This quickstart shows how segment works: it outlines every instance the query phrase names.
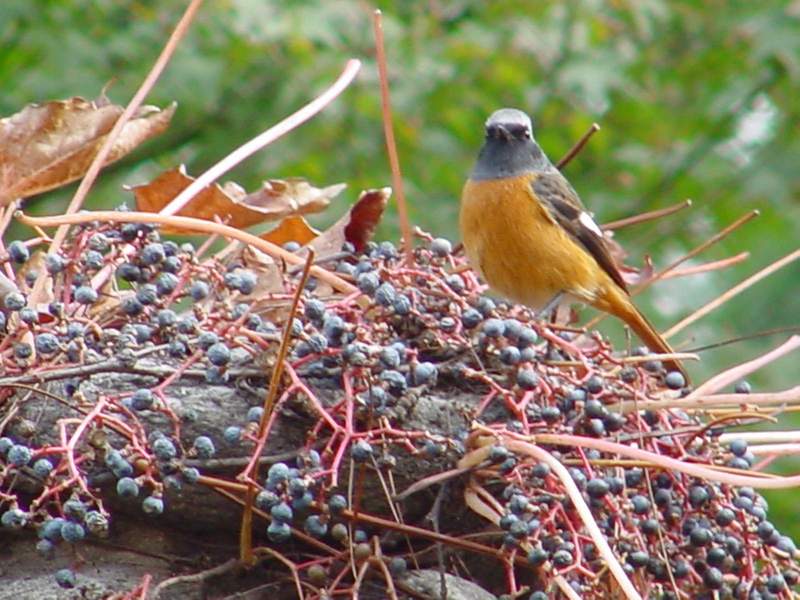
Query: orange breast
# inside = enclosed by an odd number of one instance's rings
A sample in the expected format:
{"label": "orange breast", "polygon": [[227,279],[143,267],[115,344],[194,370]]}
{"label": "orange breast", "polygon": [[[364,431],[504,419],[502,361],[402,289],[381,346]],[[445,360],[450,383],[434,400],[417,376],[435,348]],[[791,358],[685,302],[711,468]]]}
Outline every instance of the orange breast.
{"label": "orange breast", "polygon": [[467,256],[473,268],[477,270],[491,287],[507,298],[534,308],[540,308],[561,291],[591,304],[601,290],[612,282],[590,254],[553,220],[542,205],[534,198],[530,184],[531,175],[507,179],[468,181],[462,193],[460,220],[462,238]]}

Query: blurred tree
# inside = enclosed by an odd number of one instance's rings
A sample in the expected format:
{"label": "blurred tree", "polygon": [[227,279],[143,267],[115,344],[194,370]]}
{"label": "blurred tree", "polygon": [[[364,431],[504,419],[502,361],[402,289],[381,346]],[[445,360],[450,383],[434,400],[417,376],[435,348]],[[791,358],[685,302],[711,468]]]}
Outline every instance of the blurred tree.
{"label": "blurred tree", "polygon": [[[796,99],[800,74],[800,1],[745,2],[640,0],[538,1],[433,0],[410,2],[376,2],[384,13],[397,138],[414,223],[438,234],[457,238],[457,199],[481,140],[483,119],[504,104],[522,108],[534,115],[538,140],[555,160],[596,120],[604,128],[566,170],[570,180],[602,222],[693,198],[694,208],[661,221],[618,232],[635,265],[648,253],[662,266],[748,211],[757,207],[763,215],[702,256],[702,260],[720,259],[748,249],[752,258],[735,269],[658,285],[646,295],[654,306],[642,308],[660,325],[675,321],[761,267],[798,247],[800,236],[799,105]],[[359,82],[315,120],[277,142],[230,175],[251,188],[267,177],[304,176],[320,186],[346,180],[351,201],[360,188],[386,185],[390,180],[384,149],[371,28],[371,5],[361,1],[221,0],[207,4],[148,101],[162,106],[175,99],[180,105],[172,129],[106,172],[90,197],[90,207],[111,207],[131,198],[120,185],[140,183],[181,161],[196,175],[235,147],[309,100],[334,78],[348,57],[366,60]],[[125,104],[149,68],[185,3],[159,0],[30,1],[0,3],[0,79],[4,82],[0,114],[13,114],[29,102],[78,95],[93,97],[111,81],[110,97]],[[800,266],[794,264],[736,299],[674,340],[679,347],[692,347],[773,327],[798,325]],[[775,346],[778,336],[708,351],[697,371],[704,376]],[[754,383],[779,388],[797,382],[796,359],[786,359],[753,377]],[[69,189],[31,200],[25,209],[38,213],[57,213],[66,205]],[[346,199],[317,222],[334,221]],[[396,235],[390,218],[382,234]]]}

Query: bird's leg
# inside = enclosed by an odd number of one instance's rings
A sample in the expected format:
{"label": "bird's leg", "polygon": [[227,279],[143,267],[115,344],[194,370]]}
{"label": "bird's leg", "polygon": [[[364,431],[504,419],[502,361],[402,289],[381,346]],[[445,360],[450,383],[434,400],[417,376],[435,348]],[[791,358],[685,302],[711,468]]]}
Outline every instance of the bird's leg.
{"label": "bird's leg", "polygon": [[543,308],[536,312],[536,317],[545,321],[550,314],[554,319],[556,315],[556,310],[564,297],[564,292],[560,291],[547,302]]}

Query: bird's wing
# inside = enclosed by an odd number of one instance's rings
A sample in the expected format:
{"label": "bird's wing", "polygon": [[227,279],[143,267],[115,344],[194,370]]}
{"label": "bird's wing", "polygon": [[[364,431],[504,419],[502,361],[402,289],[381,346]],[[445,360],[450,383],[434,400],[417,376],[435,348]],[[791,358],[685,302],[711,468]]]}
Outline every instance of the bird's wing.
{"label": "bird's wing", "polygon": [[572,238],[582,245],[605,271],[623,290],[627,291],[627,287],[610,254],[601,230],[583,206],[576,192],[565,178],[558,171],[537,173],[531,181],[532,192],[547,210],[554,222],[568,232]]}

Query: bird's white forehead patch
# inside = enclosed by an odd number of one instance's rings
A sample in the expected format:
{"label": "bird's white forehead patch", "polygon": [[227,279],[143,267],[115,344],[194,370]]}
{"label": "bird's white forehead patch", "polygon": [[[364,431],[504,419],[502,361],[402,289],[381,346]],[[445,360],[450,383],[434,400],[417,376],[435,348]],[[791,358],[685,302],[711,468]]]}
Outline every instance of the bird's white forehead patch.
{"label": "bird's white forehead patch", "polygon": [[494,124],[513,125],[521,125],[527,127],[528,131],[532,129],[532,125],[530,117],[527,114],[520,110],[511,108],[504,108],[495,111],[486,121],[486,125],[487,127]]}
{"label": "bird's white forehead patch", "polygon": [[585,212],[581,212],[579,216],[579,220],[582,225],[600,237],[603,237],[603,233],[599,227],[589,214]]}

